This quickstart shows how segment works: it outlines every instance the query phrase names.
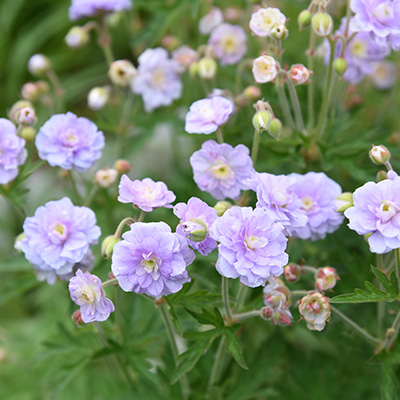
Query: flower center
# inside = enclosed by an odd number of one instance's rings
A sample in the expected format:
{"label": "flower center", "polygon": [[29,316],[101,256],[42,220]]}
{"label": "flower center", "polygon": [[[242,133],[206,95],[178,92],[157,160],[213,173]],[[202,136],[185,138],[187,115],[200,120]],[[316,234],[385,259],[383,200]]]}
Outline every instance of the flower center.
{"label": "flower center", "polygon": [[203,106],[200,110],[200,112],[205,119],[210,119],[214,118],[215,114],[215,113],[212,107],[208,105],[203,105]]}
{"label": "flower center", "polygon": [[317,314],[321,312],[322,308],[320,303],[318,300],[314,300],[307,304],[306,308],[309,313]]}
{"label": "flower center", "polygon": [[81,292],[79,296],[79,300],[83,301],[85,303],[91,304],[95,302],[96,300],[96,294],[92,287],[88,286],[90,285],[86,285],[81,288]]}
{"label": "flower center", "polygon": [[356,56],[361,57],[365,56],[367,51],[367,47],[366,44],[361,41],[354,41],[352,44],[351,48],[351,52]]}
{"label": "flower center", "polygon": [[399,210],[399,207],[394,203],[390,201],[384,200],[381,204],[379,208],[378,214],[381,219],[384,223],[389,221],[396,215]]}
{"label": "flower center", "polygon": [[51,241],[55,244],[58,244],[65,241],[66,240],[68,235],[68,231],[67,227],[63,224],[59,222],[56,222],[51,226],[50,231],[50,237]]}
{"label": "flower center", "polygon": [[266,238],[254,236],[250,235],[252,236],[248,236],[245,241],[245,244],[248,249],[253,250],[261,248],[265,246],[268,242],[268,241]]}
{"label": "flower center", "polygon": [[63,144],[68,147],[72,148],[76,146],[79,142],[79,138],[76,131],[73,129],[68,129],[63,136],[62,139]]}
{"label": "flower center", "polygon": [[232,37],[228,37],[224,39],[223,46],[225,50],[225,51],[229,53],[234,51],[236,47],[236,43],[234,38]]}
{"label": "flower center", "polygon": [[380,4],[374,9],[373,14],[379,23],[384,24],[388,22],[394,18],[394,12],[392,7],[387,3],[382,3],[384,4]]}
{"label": "flower center", "polygon": [[144,198],[148,201],[152,201],[154,198],[155,197],[154,194],[152,187],[148,186],[145,186],[143,190]]}
{"label": "flower center", "polygon": [[222,161],[220,161],[213,166],[209,168],[209,169],[211,173],[215,178],[223,180],[228,179],[233,175],[233,172],[229,165]]}
{"label": "flower center", "polygon": [[302,203],[301,208],[306,211],[310,211],[313,208],[314,204],[312,197],[308,196],[304,196],[302,199]]}
{"label": "flower center", "polygon": [[152,252],[148,254],[143,254],[143,259],[140,264],[148,274],[157,273],[161,264],[161,259],[160,259],[153,254],[153,252]]}
{"label": "flower center", "polygon": [[152,81],[155,87],[156,86],[162,86],[165,82],[165,75],[163,70],[162,69],[158,69],[154,71],[152,75]]}

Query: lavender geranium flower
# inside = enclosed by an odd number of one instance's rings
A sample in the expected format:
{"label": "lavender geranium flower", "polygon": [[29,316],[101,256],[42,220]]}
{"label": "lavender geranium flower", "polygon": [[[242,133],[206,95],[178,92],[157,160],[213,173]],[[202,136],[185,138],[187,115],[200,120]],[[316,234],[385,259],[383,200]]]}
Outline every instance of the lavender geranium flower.
{"label": "lavender geranium flower", "polygon": [[18,166],[25,163],[27,156],[27,152],[25,148],[25,140],[17,136],[15,125],[10,121],[0,117],[0,184],[7,184],[18,176]]}
{"label": "lavender geranium flower", "polygon": [[219,253],[216,269],[223,276],[229,278],[240,278],[241,283],[253,287],[264,285],[271,276],[278,276],[282,274],[283,268],[288,263],[288,256],[285,252],[287,239],[283,233],[283,226],[272,219],[265,209],[259,208],[253,209],[249,207],[233,207],[225,212],[213,225],[210,231],[210,236],[220,243],[218,247]]}
{"label": "lavender geranium flower", "polygon": [[209,192],[212,196],[218,200],[223,200],[227,198],[236,199],[240,196],[240,191],[248,189],[245,180],[251,177],[254,171],[253,164],[249,154],[248,148],[243,145],[239,145],[234,148],[227,143],[219,144],[212,140],[203,143],[202,148],[194,153],[190,158],[190,162],[192,166],[194,175],[194,179],[196,183],[201,190]]}
{"label": "lavender geranium flower", "polygon": [[308,220],[305,210],[301,209],[302,203],[300,198],[294,193],[293,188],[296,183],[296,179],[281,175],[278,176],[266,173],[255,173],[252,178],[246,181],[250,189],[257,193],[257,207],[262,207],[268,210],[269,214],[278,222],[285,226],[286,232],[290,237],[292,229],[300,228],[305,226]]}
{"label": "lavender geranium flower", "polygon": [[115,309],[115,308],[111,300],[105,297],[105,293],[103,289],[101,280],[96,276],[89,273],[78,270],[75,277],[71,277],[69,284],[69,290],[71,298],[76,304],[80,306],[81,316],[83,322],[88,323],[96,321],[105,321]]}
{"label": "lavender geranium flower", "polygon": [[194,197],[189,199],[188,204],[182,203],[178,203],[174,208],[174,214],[181,220],[176,230],[177,234],[181,235],[187,238],[189,246],[199,251],[202,255],[206,255],[212,252],[217,247],[217,243],[209,236],[209,230],[218,217],[217,211],[198,198]]}
{"label": "lavender geranium flower", "polygon": [[183,284],[190,281],[186,268],[194,259],[194,252],[189,248],[185,238],[171,231],[170,227],[162,221],[155,223],[133,223],[129,231],[123,234],[123,240],[114,245],[112,260],[112,271],[124,291],[132,291],[136,293],[144,293],[156,299],[181,290]]}
{"label": "lavender geranium flower", "polygon": [[138,58],[138,74],[131,82],[131,88],[134,93],[141,94],[143,99],[145,110],[149,112],[158,107],[170,105],[173,101],[181,96],[182,90],[182,84],[180,76],[181,66],[177,61],[168,58],[168,53],[164,48],[146,49]]}
{"label": "lavender geranium flower", "polygon": [[368,182],[354,192],[353,197],[353,202],[354,206],[349,208],[345,211],[345,215],[349,220],[349,227],[361,235],[369,234],[368,241],[371,252],[379,254],[386,253],[392,250],[400,247],[400,178],[396,176],[392,179],[386,179],[377,183],[373,182]]}
{"label": "lavender geranium flower", "polygon": [[198,100],[191,105],[189,111],[186,116],[185,131],[189,133],[199,133],[210,134],[218,129],[218,127],[226,123],[233,110],[233,105],[231,101],[221,96],[214,96],[214,97]]}
{"label": "lavender geranium flower", "polygon": [[171,204],[176,198],[175,194],[169,190],[165,183],[160,181],[155,183],[151,178],[146,178],[141,181],[139,180],[131,181],[128,176],[124,174],[121,178],[119,185],[119,195],[118,200],[122,203],[133,203],[134,206],[146,212],[151,212],[153,209],[161,207],[172,208]]}
{"label": "lavender geranium flower", "polygon": [[69,112],[65,114],[57,114],[52,116],[40,129],[36,137],[35,142],[40,158],[47,161],[51,166],[57,166],[69,170],[73,168],[80,172],[83,172],[92,167],[101,156],[101,150],[105,144],[103,132],[98,130],[97,126],[89,120],[83,117],[78,117],[74,114]]}
{"label": "lavender geranium flower", "polygon": [[33,264],[39,280],[44,280],[53,285],[57,276],[64,276],[72,272],[75,265],[83,260],[89,249],[90,245],[96,244],[100,235],[100,229],[96,224],[96,217],[93,211],[86,207],[74,206],[69,198],[64,197],[63,199],[49,202],[37,209],[33,217],[26,218],[23,227],[25,237],[21,242],[21,248],[27,259]]}
{"label": "lavender geranium flower", "polygon": [[230,65],[239,62],[247,51],[247,38],[245,32],[241,26],[237,25],[233,25],[226,23],[217,26],[212,32],[208,43],[213,49],[217,58],[219,59],[222,65]]}
{"label": "lavender geranium flower", "polygon": [[72,0],[71,5],[69,9],[69,19],[73,21],[86,17],[91,17],[95,16],[101,12],[106,12],[110,13],[113,12],[126,11],[131,9],[132,5],[132,0]]}
{"label": "lavender geranium flower", "polygon": [[292,236],[303,239],[310,239],[314,241],[325,238],[327,233],[331,233],[338,229],[343,221],[343,217],[340,213],[336,212],[336,205],[335,200],[342,192],[340,185],[322,173],[310,172],[304,175],[295,174],[295,173],[289,175],[289,178],[296,178],[296,183],[292,188],[295,194],[301,199],[302,203],[301,208],[305,211],[308,218],[307,224],[303,227],[296,228],[292,229]]}

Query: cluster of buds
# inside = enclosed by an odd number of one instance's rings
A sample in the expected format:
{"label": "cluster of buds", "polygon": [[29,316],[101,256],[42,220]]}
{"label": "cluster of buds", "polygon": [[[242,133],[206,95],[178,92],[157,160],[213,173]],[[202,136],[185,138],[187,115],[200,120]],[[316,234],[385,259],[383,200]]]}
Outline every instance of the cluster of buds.
{"label": "cluster of buds", "polygon": [[329,303],[328,298],[324,297],[321,293],[317,292],[310,292],[301,299],[298,303],[299,312],[304,320],[306,321],[308,329],[320,331],[324,329],[326,322],[329,322],[331,313],[331,307]]}
{"label": "cluster of buds", "polygon": [[88,95],[88,105],[90,109],[94,111],[98,111],[102,109],[108,102],[110,97],[111,89],[111,87],[107,85],[108,86],[98,87],[92,88]]}
{"label": "cluster of buds", "polygon": [[276,139],[278,139],[281,133],[282,129],[282,124],[280,120],[275,117],[272,109],[269,103],[259,100],[254,106],[256,112],[252,120],[253,125],[256,131],[259,132],[268,131],[269,134]]}
{"label": "cluster of buds", "polygon": [[21,90],[21,94],[22,98],[28,101],[33,102],[41,102],[47,105],[49,96],[50,88],[49,84],[45,81],[42,80],[34,82],[28,82],[23,85]]}
{"label": "cluster of buds", "polygon": [[135,76],[138,74],[137,70],[129,60],[116,60],[111,63],[108,73],[108,75],[111,80],[115,85],[123,87],[127,87]]}
{"label": "cluster of buds", "polygon": [[9,117],[11,121],[13,121],[16,125],[21,126],[30,126],[36,124],[36,116],[35,111],[32,104],[28,101],[24,100],[20,100],[15,103],[12,107],[9,113]]}
{"label": "cluster of buds", "polygon": [[[333,21],[332,17],[328,14],[326,10],[328,1],[320,0],[313,0],[307,10],[302,11],[298,17],[298,24],[301,29],[306,27],[311,26],[316,35],[321,37],[325,37],[329,36],[332,32],[333,28]],[[316,12],[313,10],[317,10]]]}
{"label": "cluster of buds", "polygon": [[310,76],[314,73],[303,65],[301,64],[293,64],[288,72],[288,79],[294,83],[296,85],[302,85],[310,82]]}
{"label": "cluster of buds", "polygon": [[281,279],[275,277],[271,277],[268,282],[263,291],[264,302],[265,306],[262,310],[262,314],[263,318],[268,319],[275,325],[283,326],[292,325],[293,317],[289,309],[291,302],[290,292]]}
{"label": "cluster of buds", "polygon": [[324,291],[333,289],[336,286],[337,280],[341,280],[335,268],[329,267],[324,267],[318,269],[315,275],[315,283],[316,289],[317,289],[322,292]]}

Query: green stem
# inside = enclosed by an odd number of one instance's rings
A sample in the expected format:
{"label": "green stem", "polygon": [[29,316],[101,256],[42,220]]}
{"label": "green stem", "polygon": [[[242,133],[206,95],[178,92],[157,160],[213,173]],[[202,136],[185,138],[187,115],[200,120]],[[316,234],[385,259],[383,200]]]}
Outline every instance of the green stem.
{"label": "green stem", "polygon": [[[308,122],[307,124],[308,132],[311,132],[314,126],[315,117],[314,112],[314,83],[312,82],[307,85],[307,93],[308,115]],[[308,53],[308,69],[314,72],[314,55],[316,39],[316,36],[313,30],[314,29],[310,29],[310,39]]]}
{"label": "green stem", "polygon": [[242,321],[250,318],[257,317],[261,317],[262,313],[262,310],[254,310],[252,311],[246,312],[238,314],[235,314],[232,316],[233,320],[238,320]]}
{"label": "green stem", "polygon": [[296,125],[297,129],[303,133],[306,134],[306,129],[305,129],[303,117],[299,100],[295,87],[292,81],[288,80],[287,79],[287,83],[294,113],[295,117]]}
{"label": "green stem", "polygon": [[[380,338],[382,338],[384,334],[384,330],[385,308],[385,303],[384,301],[381,301],[377,302],[377,322],[378,330],[377,330],[379,339]],[[385,273],[383,261],[383,255],[381,254],[377,254],[376,257],[377,262],[377,266],[381,272]],[[384,289],[378,280],[378,285],[381,290]]]}
{"label": "green stem", "polygon": [[331,306],[332,311],[344,322],[346,323],[358,332],[365,340],[371,344],[375,345],[375,344],[379,343],[379,339],[378,339],[370,334],[351,319],[337,309],[335,307]]}
{"label": "green stem", "polygon": [[118,282],[117,278],[113,278],[103,282],[102,285],[103,288],[109,286],[113,285]]}
{"label": "green stem", "polygon": [[260,130],[255,129],[253,139],[252,149],[251,154],[251,156],[253,163],[254,168],[255,166],[258,154],[260,140],[261,132]]}
{"label": "green stem", "polygon": [[[169,314],[166,303],[164,301],[161,305],[157,306],[159,310],[166,329],[167,335],[170,345],[171,351],[176,365],[177,359],[179,355],[176,339],[175,331],[174,326]],[[182,398],[187,399],[190,393],[190,388],[188,379],[185,373],[180,379],[180,385],[182,393]]]}
{"label": "green stem", "polygon": [[217,140],[219,144],[225,143],[224,142],[223,135],[222,131],[218,126],[216,133]]}
{"label": "green stem", "polygon": [[226,320],[229,326],[231,324],[232,318],[230,306],[229,293],[229,279],[223,276],[222,279],[221,290],[223,306],[224,308]]}
{"label": "green stem", "polygon": [[294,290],[290,291],[291,295],[294,296],[305,296],[309,294],[309,292],[304,290]]}
{"label": "green stem", "polygon": [[386,346],[389,351],[392,347],[399,333],[400,327],[400,311],[399,311],[395,318],[395,319],[391,327],[393,333],[391,337],[388,339],[387,346]]}
{"label": "green stem", "polygon": [[56,73],[51,69],[47,72],[47,77],[50,81],[53,87],[54,91],[57,101],[55,102],[57,105],[57,110],[58,112],[62,112],[65,110],[64,99],[65,92],[61,85],[60,81]]}
{"label": "green stem", "polygon": [[214,362],[208,384],[208,390],[209,392],[213,388],[214,384],[218,379],[219,377],[223,359],[224,353],[225,344],[226,340],[225,336],[222,336],[216,353]]}
{"label": "green stem", "polygon": [[84,205],[89,208],[95,198],[98,192],[99,188],[97,185],[94,185],[92,189],[84,203]]}
{"label": "green stem", "polygon": [[120,237],[121,239],[122,232],[125,226],[126,225],[130,225],[136,222],[135,221],[133,218],[129,217],[125,218],[119,223],[119,224],[114,234],[115,237],[119,239]]}
{"label": "green stem", "polygon": [[309,266],[301,266],[301,270],[307,272],[309,272],[315,275],[317,272],[317,268]]}
{"label": "green stem", "polygon": [[71,169],[71,171],[68,172],[68,176],[71,186],[73,192],[76,200],[79,205],[82,205],[83,203],[82,198],[79,192],[74,178]]}
{"label": "green stem", "polygon": [[293,119],[291,113],[288,101],[283,86],[281,86],[278,82],[275,84],[281,109],[283,114],[286,125],[293,129],[295,127]]}
{"label": "green stem", "polygon": [[317,139],[322,139],[326,126],[328,114],[329,107],[331,100],[332,90],[333,86],[332,84],[334,75],[333,72],[333,67],[335,51],[335,42],[330,39],[330,58],[328,68],[323,95],[323,99],[318,119],[318,122],[316,130],[316,135]]}
{"label": "green stem", "polygon": [[240,311],[241,307],[245,300],[247,291],[247,287],[245,285],[241,284],[240,284],[238,293],[237,297],[237,301],[233,309],[234,312],[239,311]]}
{"label": "green stem", "polygon": [[396,249],[394,250],[395,256],[396,274],[397,279],[398,283],[399,291],[400,294],[400,249]]}
{"label": "green stem", "polygon": [[139,217],[137,221],[138,222],[143,222],[144,218],[145,218],[146,212],[142,210],[141,211]]}
{"label": "green stem", "polygon": [[101,30],[99,40],[99,44],[102,49],[107,62],[110,65],[114,60],[114,58],[111,45],[111,36],[110,36],[106,20],[106,17],[103,15],[101,19]]}

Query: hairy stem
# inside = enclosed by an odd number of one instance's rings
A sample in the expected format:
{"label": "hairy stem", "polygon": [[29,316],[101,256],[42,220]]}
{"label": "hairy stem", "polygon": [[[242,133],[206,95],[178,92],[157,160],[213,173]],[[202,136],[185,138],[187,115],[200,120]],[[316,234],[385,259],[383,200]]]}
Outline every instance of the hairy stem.
{"label": "hairy stem", "polygon": [[216,353],[214,362],[208,384],[208,391],[209,391],[213,388],[214,384],[218,379],[219,377],[223,359],[224,353],[225,344],[226,340],[225,336],[222,336]]}
{"label": "hairy stem", "polygon": [[221,291],[222,295],[222,299],[225,315],[228,325],[231,323],[232,319],[229,296],[229,279],[223,276],[222,279]]}
{"label": "hairy stem", "polygon": [[291,100],[292,105],[294,112],[296,124],[296,128],[300,131],[305,134],[306,133],[306,129],[305,129],[303,117],[299,100],[295,87],[292,81],[288,80],[287,83]]}

